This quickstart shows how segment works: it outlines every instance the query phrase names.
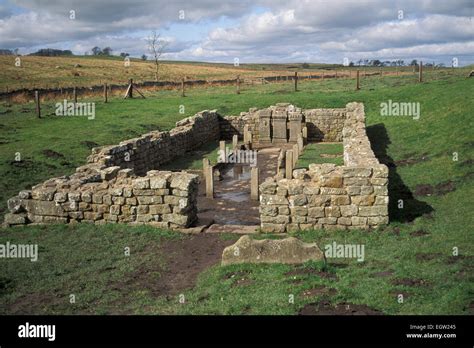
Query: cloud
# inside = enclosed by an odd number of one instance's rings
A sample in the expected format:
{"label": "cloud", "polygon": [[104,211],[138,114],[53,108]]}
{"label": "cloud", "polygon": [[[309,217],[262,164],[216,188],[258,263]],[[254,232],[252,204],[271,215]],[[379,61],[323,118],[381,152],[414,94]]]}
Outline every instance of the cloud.
{"label": "cloud", "polygon": [[[0,5],[0,48],[22,48],[21,52],[28,52],[37,47],[69,48],[80,54],[96,45],[100,47],[110,46],[118,52],[128,52],[135,56],[146,52],[146,36],[153,28],[161,31],[170,42],[166,58],[224,61],[231,63],[236,56],[242,62],[267,62],[302,61],[341,62],[343,56],[371,58],[386,54],[420,56],[428,52],[434,56],[445,57],[450,49],[452,54],[461,54],[467,59],[473,59],[472,41],[474,30],[471,17],[473,11],[472,0],[453,0],[448,2],[441,0],[397,0],[388,2],[384,0],[227,0],[175,1],[163,0],[153,1],[137,0],[133,2],[117,0],[98,1],[86,0],[41,1],[33,0],[16,0],[14,5]],[[207,28],[207,33],[191,41],[185,30],[172,32],[175,23],[192,23],[191,28]],[[70,19],[70,10],[75,11],[75,19]]]}

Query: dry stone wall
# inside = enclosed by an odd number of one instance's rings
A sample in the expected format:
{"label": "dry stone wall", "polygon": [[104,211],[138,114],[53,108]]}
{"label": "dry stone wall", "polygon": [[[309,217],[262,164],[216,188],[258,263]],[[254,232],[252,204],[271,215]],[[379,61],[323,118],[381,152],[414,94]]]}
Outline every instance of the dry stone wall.
{"label": "dry stone wall", "polygon": [[197,206],[198,176],[184,172],[175,173],[155,170],[162,164],[209,141],[219,137],[219,129],[218,114],[214,111],[204,111],[177,123],[175,128],[168,132],[151,132],[139,138],[127,140],[117,145],[94,149],[86,165],[79,167],[73,175],[51,179],[29,190],[21,191],[18,196],[11,198],[8,202],[9,214],[5,214],[5,224],[16,225],[32,223],[67,223],[86,222],[98,224],[107,223],[146,223],[166,228],[180,228],[190,226],[197,218]]}
{"label": "dry stone wall", "polygon": [[324,141],[344,141],[344,167],[330,164],[311,164],[308,169],[293,170],[292,179],[282,179],[284,156],[282,151],[276,164],[279,174],[260,185],[260,208],[261,226],[264,231],[278,232],[314,228],[369,228],[388,223],[388,168],[377,161],[366,134],[364,109],[361,103],[350,103],[345,108],[333,109],[299,109],[285,102],[259,110],[253,108],[239,116],[222,117],[215,111],[204,111],[176,123],[176,127],[168,132],[150,132],[138,138],[126,140],[117,145],[93,149],[87,164],[76,169],[75,174],[52,179],[23,191],[8,201],[9,213],[5,215],[5,224],[12,225],[54,223],[115,223],[150,224],[165,228],[188,228],[197,218],[197,199],[199,180],[197,175],[184,172],[168,172],[159,170],[161,165],[212,140],[231,138],[235,133],[243,138],[244,128],[252,133],[253,142],[278,143],[294,140],[304,125],[308,130],[308,138]]}
{"label": "dry stone wall", "polygon": [[[346,108],[320,109],[303,109],[297,108],[288,103],[279,103],[264,109],[250,108],[248,112],[243,112],[238,116],[228,116],[219,118],[221,139],[232,139],[232,135],[237,135],[242,139],[246,124],[255,142],[271,142],[272,138],[282,141],[283,136],[284,131],[289,142],[295,142],[296,140],[291,133],[292,126],[298,123],[300,124],[299,129],[303,126],[307,126],[308,132],[308,141],[342,142],[342,132],[346,116]],[[279,124],[286,123],[283,127]],[[265,121],[268,124],[260,124]]]}
{"label": "dry stone wall", "polygon": [[138,138],[126,140],[117,145],[109,146],[93,149],[92,155],[88,157],[88,163],[104,165],[108,167],[115,166],[134,169],[135,174],[140,175],[144,175],[147,171],[159,168],[159,166],[170,161],[174,158],[182,155],[189,151],[197,148],[210,141],[219,139],[219,116],[215,110],[211,111],[206,110],[199,113],[192,117],[189,117],[176,123],[176,127],[169,131],[160,132],[156,131],[145,134]]}
{"label": "dry stone wall", "polygon": [[388,168],[384,165],[379,163],[372,150],[365,129],[365,117],[363,104],[357,103],[350,103],[346,107],[344,124],[340,134],[335,134],[336,138],[342,136],[344,147],[344,166],[337,166],[333,164],[310,164],[308,169],[301,169],[293,170],[293,179],[270,178],[260,185],[260,206],[261,228],[267,232],[282,232],[315,228],[362,229],[388,224]]}

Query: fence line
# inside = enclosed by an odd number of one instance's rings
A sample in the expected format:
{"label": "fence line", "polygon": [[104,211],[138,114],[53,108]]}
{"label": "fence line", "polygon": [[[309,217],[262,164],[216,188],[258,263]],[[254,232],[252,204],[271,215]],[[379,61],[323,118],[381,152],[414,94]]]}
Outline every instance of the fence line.
{"label": "fence line", "polygon": [[[186,80],[182,79],[177,81],[145,81],[134,84],[138,87],[149,88],[172,89],[182,90],[184,95],[184,87],[205,86],[246,84],[253,85],[257,83],[264,84],[294,81],[296,87],[297,80],[350,79],[354,79],[357,77],[351,71],[360,71],[360,79],[368,77],[377,76],[384,77],[384,71],[375,71],[370,72],[363,69],[347,69],[338,74],[336,70],[331,74],[322,73],[317,75],[313,74],[277,75],[258,77],[253,77],[219,80]],[[63,87],[59,86],[55,88],[25,88],[14,90],[10,90],[7,85],[5,92],[0,92],[0,100],[5,101],[12,101],[16,98],[25,98],[29,100],[34,99],[36,90],[40,93],[43,100],[71,97],[75,99],[81,95],[90,95],[91,93],[98,96],[104,96],[105,101],[113,92],[124,93],[130,83],[125,84],[104,84],[87,87]],[[416,71],[414,73],[401,69],[395,71],[389,70],[385,71],[385,76],[404,76],[418,75]],[[446,70],[440,68],[439,72]],[[103,89],[108,89],[108,93]]]}

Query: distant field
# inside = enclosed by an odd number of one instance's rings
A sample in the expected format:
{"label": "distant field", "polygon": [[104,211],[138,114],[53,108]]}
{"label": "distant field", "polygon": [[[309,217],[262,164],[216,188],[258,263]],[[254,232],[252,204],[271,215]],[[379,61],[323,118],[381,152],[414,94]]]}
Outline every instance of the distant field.
{"label": "distant field", "polygon": [[[24,88],[31,89],[35,88],[86,87],[105,83],[124,85],[131,77],[136,82],[151,81],[155,79],[155,67],[153,62],[136,59],[130,59],[130,67],[125,67],[124,60],[118,57],[97,57],[89,56],[55,57],[21,56],[21,67],[15,66],[15,56],[0,56],[0,92],[15,90]],[[287,75],[293,75],[296,70],[300,76],[310,75],[334,74],[337,69],[339,76],[349,76],[350,70],[339,65],[319,64],[307,64],[304,69],[302,64],[243,64],[237,67],[232,64],[195,62],[181,62],[163,61],[160,66],[159,81],[177,81],[183,78],[190,80],[212,80],[235,79],[238,74],[243,79],[257,79],[264,76]],[[380,72],[380,68],[363,67],[360,74]],[[385,73],[396,74],[397,67],[382,68]],[[408,73],[413,71],[412,67],[401,67],[399,73]],[[356,72],[351,72],[353,78]]]}

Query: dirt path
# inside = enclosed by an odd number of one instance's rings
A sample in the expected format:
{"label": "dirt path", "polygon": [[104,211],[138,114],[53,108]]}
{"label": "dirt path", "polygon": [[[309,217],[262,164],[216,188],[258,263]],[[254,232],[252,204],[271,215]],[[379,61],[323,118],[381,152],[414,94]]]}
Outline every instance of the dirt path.
{"label": "dirt path", "polygon": [[160,275],[152,289],[155,295],[173,295],[178,294],[182,291],[194,287],[198,276],[202,272],[212,266],[221,263],[223,249],[236,241],[230,240],[222,240],[218,235],[212,234],[200,234],[190,236],[180,240],[169,240],[164,242],[160,248],[160,252],[165,255],[166,263],[165,269],[160,270]]}

